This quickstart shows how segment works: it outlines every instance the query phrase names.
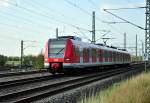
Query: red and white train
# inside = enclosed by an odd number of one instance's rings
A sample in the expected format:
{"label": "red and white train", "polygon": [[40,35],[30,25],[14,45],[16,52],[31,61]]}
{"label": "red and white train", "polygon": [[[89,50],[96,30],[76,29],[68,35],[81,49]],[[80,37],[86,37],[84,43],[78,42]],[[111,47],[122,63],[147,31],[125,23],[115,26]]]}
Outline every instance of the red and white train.
{"label": "red and white train", "polygon": [[87,67],[94,67],[99,66],[99,67],[103,66],[118,65],[129,65],[131,61],[131,57],[129,53],[128,52],[124,50],[120,50],[116,48],[112,47],[105,46],[101,45],[82,42],[80,38],[73,36],[62,36],[64,37],[59,37],[56,39],[49,39],[46,44],[45,48],[44,61],[44,66],[52,73],[68,71],[72,71],[72,69],[84,69]]}

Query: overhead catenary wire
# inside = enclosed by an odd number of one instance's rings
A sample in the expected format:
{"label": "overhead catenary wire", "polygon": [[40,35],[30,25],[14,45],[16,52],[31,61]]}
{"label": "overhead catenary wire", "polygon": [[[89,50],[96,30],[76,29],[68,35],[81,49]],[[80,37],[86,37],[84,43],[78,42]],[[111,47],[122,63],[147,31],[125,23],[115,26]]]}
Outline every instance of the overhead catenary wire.
{"label": "overhead catenary wire", "polygon": [[130,7],[126,8],[128,7],[121,8],[109,9],[103,9],[106,10],[119,10],[132,9],[145,9],[147,7],[143,6],[140,6],[142,7]]}
{"label": "overhead catenary wire", "polygon": [[[96,3],[91,0],[88,0],[88,2],[92,5],[94,5],[92,6],[98,10],[101,9],[95,4]],[[106,25],[108,26],[114,30],[116,31],[114,32],[121,33],[120,30],[119,30],[112,25],[108,25],[110,24]],[[105,23],[104,20],[101,20],[102,23]],[[105,17],[109,19],[107,16]],[[99,11],[99,13],[100,13],[100,12]]]}
{"label": "overhead catenary wire", "polygon": [[[60,15],[62,17],[67,18],[71,20],[76,20],[76,18],[74,18],[67,16],[61,12],[59,10],[59,12],[49,7],[45,6],[42,6],[45,8],[43,12],[45,12],[45,10],[48,14],[49,12],[46,11],[49,10],[50,12],[57,13],[57,15]],[[27,4],[31,4],[35,7],[39,8],[43,8],[41,7],[42,5],[37,1],[31,0],[30,3],[24,0]],[[80,27],[82,30],[87,31],[87,30]],[[80,28],[78,26],[74,26],[75,28],[77,27]],[[54,14],[53,16],[55,16]],[[77,22],[78,22],[78,21],[77,20]]]}
{"label": "overhead catenary wire", "polygon": [[[56,10],[51,8],[44,5],[45,6],[41,5],[37,0],[36,1],[32,0],[29,2],[33,4],[31,5],[36,5],[38,9],[39,8],[42,8],[42,6],[45,8],[44,11],[44,13],[46,9],[46,11],[49,10],[50,12],[57,13],[57,15],[64,16],[62,17],[67,17],[68,19],[68,16],[66,16],[61,12],[56,11]],[[75,18],[72,18],[73,21]],[[24,0],[24,1],[25,1],[26,0]],[[27,4],[27,1],[26,2]],[[29,4],[29,3],[28,2],[28,4]]]}
{"label": "overhead catenary wire", "polygon": [[[25,29],[26,29],[26,32],[38,33],[43,34],[43,32],[38,29],[37,31],[37,29],[29,28],[25,26],[16,24],[10,24],[2,22],[0,22],[1,25],[3,26],[7,26],[12,27],[20,31],[20,30]],[[10,19],[6,17],[5,19],[9,20]]]}
{"label": "overhead catenary wire", "polygon": [[79,6],[72,2],[68,0],[65,0],[67,3],[79,9],[86,14],[91,15],[91,13],[85,10]]}
{"label": "overhead catenary wire", "polygon": [[80,28],[75,28],[79,30],[79,31],[84,37],[85,38],[89,41],[91,41],[86,35],[86,34],[81,31]]}
{"label": "overhead catenary wire", "polygon": [[[7,19],[11,21],[16,21],[17,23],[20,19],[20,21],[23,21],[22,25],[23,24],[31,24],[33,25],[29,25],[27,26],[31,26],[35,25],[39,27],[39,26],[42,27],[44,28],[42,29],[47,29],[45,28],[55,30],[50,27],[45,25],[44,25],[40,23],[35,22],[29,19],[23,18],[25,17],[20,17],[16,15],[7,13],[5,12],[0,12],[0,15],[3,15],[0,17],[5,17],[5,19]],[[39,30],[39,29],[38,28],[38,30]],[[19,19],[19,20],[18,20],[18,19]]]}
{"label": "overhead catenary wire", "polygon": [[99,10],[99,8],[92,0],[88,0],[88,2],[92,5],[93,5],[94,8]]}
{"label": "overhead catenary wire", "polygon": [[[84,13],[91,16],[91,13],[82,8],[74,3],[68,0],[65,0],[67,3],[75,7],[76,8],[77,8],[83,12]],[[102,22],[103,20],[98,17],[95,18],[102,23],[104,22]]]}
{"label": "overhead catenary wire", "polygon": [[142,27],[131,22],[125,19],[121,18],[121,17],[116,15],[116,14],[110,12],[106,9],[104,9],[104,11],[116,17],[117,18],[122,20],[132,25],[141,29],[145,30],[146,29]]}
{"label": "overhead catenary wire", "polygon": [[[21,28],[18,25],[11,25],[6,23],[1,23],[3,25],[9,26],[14,28],[20,30]],[[86,31],[89,31],[89,30],[84,29],[74,25],[72,25],[74,28],[79,28],[81,32],[81,29]],[[37,32],[37,31],[35,31],[33,29],[27,30],[28,33],[30,31],[34,32],[34,33]],[[25,20],[25,23],[26,21],[31,21],[30,23],[32,24],[33,23],[31,20],[26,20],[27,19],[21,18],[20,18]],[[13,16],[14,18],[16,15],[12,14],[11,17]],[[8,20],[10,20],[10,18],[7,18]],[[18,6],[20,7],[19,5],[17,5],[17,8]],[[28,9],[24,9],[28,11]],[[38,32],[40,32],[38,31]],[[15,5],[14,5],[15,6]],[[23,8],[22,8],[23,9]],[[31,12],[31,11],[30,11]],[[15,20],[16,21],[16,20]]]}
{"label": "overhead catenary wire", "polygon": [[[21,5],[16,5],[13,3],[8,2],[9,4],[24,10],[37,15],[40,16],[44,17],[45,18],[46,18],[51,22],[50,20],[60,23],[68,25],[75,28],[78,27],[83,30],[86,30],[86,29],[80,27],[66,22],[59,20],[56,19],[52,17],[47,15],[33,10],[20,6]],[[89,30],[87,30],[87,31],[88,31]]]}
{"label": "overhead catenary wire", "polygon": [[[83,12],[89,15],[91,15],[91,13],[90,13],[78,6],[68,0],[66,0],[66,2],[76,7],[82,11]],[[80,27],[80,31],[81,30],[88,31],[91,31],[86,29]],[[74,28],[78,28],[79,28],[79,27],[72,25]],[[97,19],[100,20],[102,22],[99,18]],[[32,2],[33,2],[33,1],[32,0]],[[35,3],[35,2],[34,1],[34,3]],[[37,3],[37,2],[36,1],[36,3]],[[32,3],[32,5],[33,5],[33,4]],[[78,29],[78,30],[79,30],[79,29]]]}

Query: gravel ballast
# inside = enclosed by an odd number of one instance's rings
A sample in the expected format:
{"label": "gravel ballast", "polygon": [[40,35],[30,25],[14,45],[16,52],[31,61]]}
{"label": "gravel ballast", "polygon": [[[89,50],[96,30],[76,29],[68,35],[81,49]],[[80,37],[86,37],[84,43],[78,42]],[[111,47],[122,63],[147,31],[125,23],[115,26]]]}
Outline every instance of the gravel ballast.
{"label": "gravel ballast", "polygon": [[36,101],[33,103],[76,103],[82,99],[86,96],[87,96],[87,97],[107,88],[113,84],[121,81],[131,77],[131,76],[135,75],[139,73],[141,73],[142,70],[137,70],[139,71],[131,71],[122,75],[119,75],[111,77],[101,80],[100,80],[96,82],[90,83],[92,84],[87,85],[77,88],[68,91],[60,94],[54,95],[50,97],[45,98],[41,100]]}

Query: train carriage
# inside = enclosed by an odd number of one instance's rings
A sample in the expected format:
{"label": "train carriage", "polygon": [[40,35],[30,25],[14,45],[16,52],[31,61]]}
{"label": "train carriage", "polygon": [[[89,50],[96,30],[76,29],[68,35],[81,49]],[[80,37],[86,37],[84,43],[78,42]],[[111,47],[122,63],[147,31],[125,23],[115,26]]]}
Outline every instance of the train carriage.
{"label": "train carriage", "polygon": [[46,68],[51,72],[53,73],[58,72],[63,72],[69,68],[68,70],[71,70],[71,68],[76,68],[80,69],[80,68],[84,69],[87,67],[99,66],[116,65],[120,65],[129,64],[131,59],[130,55],[127,51],[119,50],[116,48],[104,46],[97,44],[93,44],[82,42],[82,40],[80,38],[72,36],[64,36],[56,39],[49,39],[45,47],[44,62],[45,68]]}

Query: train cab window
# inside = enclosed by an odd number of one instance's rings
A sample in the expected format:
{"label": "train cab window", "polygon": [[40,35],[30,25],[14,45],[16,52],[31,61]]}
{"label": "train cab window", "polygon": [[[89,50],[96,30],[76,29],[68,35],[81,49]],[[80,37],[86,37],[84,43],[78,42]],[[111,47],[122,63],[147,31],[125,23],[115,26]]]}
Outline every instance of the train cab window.
{"label": "train cab window", "polygon": [[49,50],[49,57],[56,58],[63,58],[64,57],[64,53],[66,42],[65,40],[50,40],[49,45],[48,52]]}

